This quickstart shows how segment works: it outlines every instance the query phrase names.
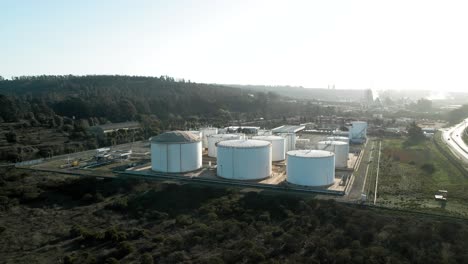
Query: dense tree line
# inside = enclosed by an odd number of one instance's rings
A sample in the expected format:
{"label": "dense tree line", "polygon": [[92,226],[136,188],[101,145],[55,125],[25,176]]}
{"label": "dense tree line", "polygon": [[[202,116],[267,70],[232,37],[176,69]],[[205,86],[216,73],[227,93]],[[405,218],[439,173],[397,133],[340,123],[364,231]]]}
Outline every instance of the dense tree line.
{"label": "dense tree line", "polygon": [[[5,259],[23,259],[15,250],[29,249],[30,255],[51,259],[63,258],[63,263],[156,263],[366,263],[467,263],[468,255],[466,250],[468,230],[466,222],[454,219],[442,219],[384,211],[340,204],[332,200],[318,200],[301,196],[257,193],[189,185],[167,184],[126,179],[102,180],[87,178],[65,180],[54,177],[44,180],[43,176],[32,176],[20,171],[11,171],[1,174],[0,215],[22,208],[45,208],[40,216],[52,215],[59,221],[66,219],[68,213],[87,212],[88,218],[71,221],[69,226],[51,236],[42,235],[48,231],[38,230],[31,234],[29,225],[35,225],[34,221],[17,221],[12,226],[0,222],[0,245],[9,245],[5,253]],[[22,230],[31,236],[42,238],[36,242],[42,250],[34,250],[34,241],[28,241],[23,244],[8,240]],[[55,240],[54,247],[41,247]]]}
{"label": "dense tree line", "polygon": [[0,81],[0,117],[5,121],[10,122],[23,118],[29,113],[48,115],[55,114],[72,118],[104,118],[113,122],[135,120],[145,115],[153,115],[160,120],[220,120],[265,118],[300,115],[312,111],[316,114],[325,114],[330,111],[314,105],[303,110],[303,104],[288,100],[271,92],[253,92],[237,88],[180,81],[167,77],[99,76],[34,76],[32,77],[23,77]]}

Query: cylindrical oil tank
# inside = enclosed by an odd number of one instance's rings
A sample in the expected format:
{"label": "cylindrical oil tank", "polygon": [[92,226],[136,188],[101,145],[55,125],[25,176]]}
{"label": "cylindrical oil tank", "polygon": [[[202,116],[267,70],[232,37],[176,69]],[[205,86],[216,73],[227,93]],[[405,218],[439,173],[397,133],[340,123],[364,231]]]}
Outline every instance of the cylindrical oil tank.
{"label": "cylindrical oil tank", "polygon": [[262,140],[270,142],[272,145],[272,161],[280,161],[285,160],[285,152],[286,154],[285,147],[285,138],[278,136],[255,136],[251,139],[258,140]]}
{"label": "cylindrical oil tank", "polygon": [[213,157],[217,157],[217,148],[216,144],[219,142],[227,140],[236,140],[243,139],[242,134],[215,134],[217,135],[212,135],[208,137],[208,156]]}
{"label": "cylindrical oil tank", "polygon": [[270,176],[272,171],[272,152],[271,154],[272,145],[270,142],[261,140],[230,140],[226,141],[218,142],[217,159],[217,175],[223,178],[241,180],[256,180],[266,178]]}
{"label": "cylindrical oil tank", "polygon": [[200,132],[202,132],[202,144],[203,148],[208,148],[208,137],[212,135],[218,134],[218,128],[212,127],[205,127],[200,129]]}
{"label": "cylindrical oil tank", "polygon": [[321,141],[317,143],[317,148],[320,150],[324,150],[333,152],[335,155],[335,167],[338,168],[347,168],[348,157],[349,153],[349,143],[340,141]]}
{"label": "cylindrical oil tank", "polygon": [[335,173],[334,158],[334,153],[322,150],[296,150],[287,152],[287,181],[290,183],[303,186],[308,186],[319,187],[332,185],[334,182]]}
{"label": "cylindrical oil tank", "polygon": [[348,137],[340,136],[328,136],[330,137],[326,137],[326,141],[340,141],[344,142],[349,143],[349,139]]}
{"label": "cylindrical oil tank", "polygon": [[362,142],[366,138],[367,132],[367,122],[359,121],[353,121],[352,123],[351,121],[351,126],[349,132],[349,136],[351,141],[354,142]]}
{"label": "cylindrical oil tank", "polygon": [[191,171],[199,169],[202,167],[202,144],[200,138],[189,132],[183,131],[174,131],[170,132],[167,132],[151,138],[151,154],[152,170],[160,172],[179,173]]}
{"label": "cylindrical oil tank", "polygon": [[296,140],[296,134],[294,133],[281,133],[277,135],[285,138],[286,150],[286,152],[291,150],[295,150]]}

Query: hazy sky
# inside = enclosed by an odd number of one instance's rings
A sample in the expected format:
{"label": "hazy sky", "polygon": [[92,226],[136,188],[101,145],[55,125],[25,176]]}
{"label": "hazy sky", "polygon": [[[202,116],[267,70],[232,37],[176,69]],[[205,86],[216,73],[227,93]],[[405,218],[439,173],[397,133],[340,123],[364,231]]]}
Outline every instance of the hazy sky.
{"label": "hazy sky", "polygon": [[5,77],[42,74],[119,74],[159,76],[166,75],[198,82],[278,85],[283,84],[319,87],[335,84],[336,88],[421,89],[468,91],[468,1],[393,0],[389,1],[337,1],[329,0],[313,1],[195,0],[191,1],[169,0],[163,1],[67,0],[0,0],[0,75]]}

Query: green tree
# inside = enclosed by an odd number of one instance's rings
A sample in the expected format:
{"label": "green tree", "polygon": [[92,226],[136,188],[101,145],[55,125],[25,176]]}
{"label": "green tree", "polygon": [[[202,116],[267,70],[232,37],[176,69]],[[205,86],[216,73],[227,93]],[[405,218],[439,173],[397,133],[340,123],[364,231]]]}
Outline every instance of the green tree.
{"label": "green tree", "polygon": [[416,144],[426,139],[423,132],[421,128],[414,122],[412,122],[408,127],[407,129],[408,137],[407,143],[412,144]]}

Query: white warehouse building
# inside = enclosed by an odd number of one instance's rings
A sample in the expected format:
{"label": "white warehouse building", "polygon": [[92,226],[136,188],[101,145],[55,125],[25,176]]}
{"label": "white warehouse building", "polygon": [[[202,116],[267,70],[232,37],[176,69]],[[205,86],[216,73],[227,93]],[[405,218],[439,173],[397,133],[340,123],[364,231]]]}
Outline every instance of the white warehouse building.
{"label": "white warehouse building", "polygon": [[286,147],[285,142],[285,138],[278,136],[255,136],[251,139],[258,140],[262,140],[270,142],[272,145],[272,161],[280,161],[285,160],[285,152],[286,154],[285,147]]}
{"label": "white warehouse building", "polygon": [[317,143],[317,148],[320,150],[324,150],[333,152],[335,155],[335,168],[347,168],[348,159],[349,153],[349,145],[347,142],[337,141],[321,141]]}
{"label": "white warehouse building", "polygon": [[334,153],[322,150],[295,150],[287,152],[287,182],[297,185],[316,187],[323,187],[331,185],[334,183],[335,173],[335,168],[334,161],[335,163]]}
{"label": "white warehouse building", "polygon": [[217,175],[220,177],[228,179],[243,180],[257,180],[270,177],[272,172],[272,145],[270,142],[261,140],[230,140],[226,141],[218,142]]}
{"label": "white warehouse building", "polygon": [[208,137],[208,156],[211,157],[217,157],[217,143],[227,140],[234,140],[243,139],[243,135],[241,134],[215,134],[217,135],[212,135]]}
{"label": "white warehouse building", "polygon": [[170,132],[167,132],[151,138],[151,156],[152,170],[160,172],[179,173],[191,171],[199,169],[202,167],[202,143],[199,137],[189,132],[183,131],[174,131]]}

